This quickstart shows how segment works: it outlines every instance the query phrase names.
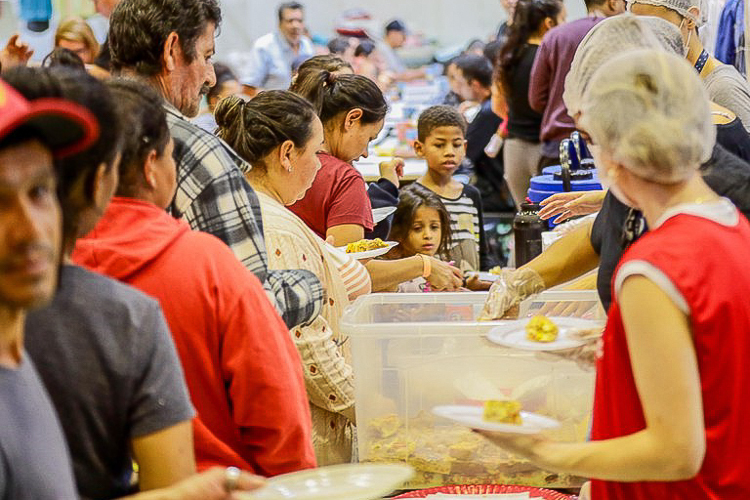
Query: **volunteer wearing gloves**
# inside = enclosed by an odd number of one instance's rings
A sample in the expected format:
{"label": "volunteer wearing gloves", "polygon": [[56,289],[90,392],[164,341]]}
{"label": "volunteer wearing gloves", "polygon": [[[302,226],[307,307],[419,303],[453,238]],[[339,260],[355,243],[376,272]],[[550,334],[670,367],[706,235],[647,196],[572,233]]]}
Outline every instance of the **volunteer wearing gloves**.
{"label": "volunteer wearing gloves", "polygon": [[614,298],[598,359],[592,438],[589,443],[558,443],[537,435],[482,433],[501,447],[531,460],[541,468],[593,478],[590,493],[593,500],[702,499],[738,500],[750,498],[750,461],[735,451],[749,448],[750,437],[745,424],[750,414],[750,386],[741,383],[745,374],[744,361],[750,354],[750,302],[742,298],[750,295],[750,269],[746,265],[750,236],[750,224],[729,201],[712,191],[697,172],[711,154],[715,135],[706,91],[691,66],[678,56],[653,50],[637,50],[612,59],[597,70],[582,100],[580,126],[591,138],[601,178],[619,200],[642,211],[652,231],[627,249],[613,279]]}
{"label": "volunteer wearing gloves", "polygon": [[[516,305],[532,294],[576,278],[598,266],[597,290],[606,311],[611,303],[611,278],[625,248],[639,237],[645,229],[640,213],[603,191],[599,202],[601,210],[594,221],[584,222],[559,240],[552,247],[517,271],[505,270],[494,286],[480,318],[486,320],[512,316]],[[671,51],[681,55],[684,50],[679,29],[664,20],[652,17],[637,17],[630,14],[623,14],[600,22],[583,40],[577,51],[566,80],[566,91],[563,97],[571,115],[580,122],[582,98],[594,73],[606,62],[626,51],[641,48],[650,48]],[[750,165],[728,152],[720,144],[730,145],[720,127],[716,127],[718,143],[714,148],[712,158],[701,167],[701,173],[709,186],[716,192],[731,199],[746,216],[750,215]],[[550,211],[561,209],[553,206]],[[590,213],[594,210],[573,214]]]}

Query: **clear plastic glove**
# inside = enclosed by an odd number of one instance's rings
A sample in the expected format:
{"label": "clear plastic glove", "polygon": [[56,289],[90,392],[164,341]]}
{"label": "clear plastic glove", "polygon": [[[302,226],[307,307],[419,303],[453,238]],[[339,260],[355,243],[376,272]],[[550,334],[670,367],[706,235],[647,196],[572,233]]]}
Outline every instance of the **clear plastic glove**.
{"label": "clear plastic glove", "polygon": [[553,222],[557,224],[573,217],[591,214],[600,210],[607,191],[599,190],[585,191],[558,193],[547,198],[540,203],[542,208],[539,212],[539,217],[544,220],[557,216]]}
{"label": "clear plastic glove", "polygon": [[385,162],[381,162],[379,165],[380,177],[386,179],[394,184],[398,188],[400,185],[400,180],[403,176],[405,163],[403,159],[395,156],[392,160]]}
{"label": "clear plastic glove", "polygon": [[595,369],[597,360],[600,355],[603,344],[602,338],[604,326],[585,329],[575,329],[568,333],[569,338],[575,339],[584,342],[582,346],[574,348],[546,353],[540,353],[540,357],[557,358],[561,358],[573,361],[584,371],[591,371]]}
{"label": "clear plastic glove", "polygon": [[433,291],[457,291],[461,289],[463,285],[463,272],[459,269],[449,264],[432,257],[426,257],[431,259],[431,270],[430,274],[426,279]]}
{"label": "clear plastic glove", "polygon": [[543,291],[546,287],[540,275],[531,268],[521,268],[516,270],[503,269],[499,277],[491,287],[488,298],[478,318],[479,321],[489,321],[503,319],[513,314],[517,315],[517,307],[521,301],[536,293]]}

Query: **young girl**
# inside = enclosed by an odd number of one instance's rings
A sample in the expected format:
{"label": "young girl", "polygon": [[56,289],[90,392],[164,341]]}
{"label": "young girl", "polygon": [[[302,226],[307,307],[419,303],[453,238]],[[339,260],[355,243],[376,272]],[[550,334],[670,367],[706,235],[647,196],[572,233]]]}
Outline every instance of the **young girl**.
{"label": "young girl", "polygon": [[[444,260],[448,260],[453,238],[450,223],[450,214],[438,196],[417,182],[401,190],[398,207],[395,213],[389,238],[400,243],[385,257],[389,259],[398,259],[411,257],[418,254],[434,257]],[[412,292],[431,291],[424,277],[416,279],[403,283],[397,288],[399,292]],[[476,275],[465,281],[465,286],[472,290],[489,290],[489,283],[480,282]]]}

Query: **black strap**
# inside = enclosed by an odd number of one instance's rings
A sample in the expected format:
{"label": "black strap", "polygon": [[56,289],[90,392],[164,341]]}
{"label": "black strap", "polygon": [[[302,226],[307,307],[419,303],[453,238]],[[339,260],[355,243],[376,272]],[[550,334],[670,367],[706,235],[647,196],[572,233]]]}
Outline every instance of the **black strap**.
{"label": "black strap", "polygon": [[701,73],[707,62],[709,57],[709,55],[705,49],[703,49],[701,53],[694,66],[698,73],[699,74]]}

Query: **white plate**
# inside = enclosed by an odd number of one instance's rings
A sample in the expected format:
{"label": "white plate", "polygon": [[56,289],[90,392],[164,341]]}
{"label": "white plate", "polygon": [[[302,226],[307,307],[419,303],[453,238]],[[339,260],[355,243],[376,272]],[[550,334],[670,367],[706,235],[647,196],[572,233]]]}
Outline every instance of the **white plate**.
{"label": "white plate", "polygon": [[520,411],[523,423],[519,425],[498,423],[485,421],[483,418],[483,407],[466,405],[446,405],[432,408],[433,415],[448,419],[454,422],[471,428],[476,429],[494,432],[502,432],[520,434],[536,434],[548,429],[553,429],[559,427],[560,423],[553,419],[529,412]]}
{"label": "white plate", "polygon": [[[388,253],[391,249],[400,243],[396,242],[386,241],[387,246],[385,247],[367,251],[364,252],[350,253],[347,254],[351,256],[358,260],[371,259]],[[337,247],[338,250],[346,253],[346,245],[341,247]]]}
{"label": "white plate", "polygon": [[384,207],[372,209],[373,223],[377,224],[385,219],[396,211],[397,207],[393,206]]}
{"label": "white plate", "polygon": [[466,275],[469,276],[476,275],[478,276],[480,280],[485,281],[493,282],[497,280],[500,276],[489,272],[467,272]]}
{"label": "white plate", "polygon": [[573,329],[584,328],[594,328],[602,322],[577,318],[554,317],[550,318],[558,327],[559,332],[556,340],[548,343],[536,342],[527,339],[525,327],[531,318],[509,321],[489,331],[487,338],[491,341],[502,346],[531,351],[556,351],[574,348],[582,346],[586,342],[568,337],[568,333]]}
{"label": "white plate", "polygon": [[346,464],[302,471],[270,478],[265,487],[252,493],[233,493],[233,497],[242,500],[367,500],[380,498],[397,489],[406,481],[413,476],[414,470],[410,466],[403,464]]}

